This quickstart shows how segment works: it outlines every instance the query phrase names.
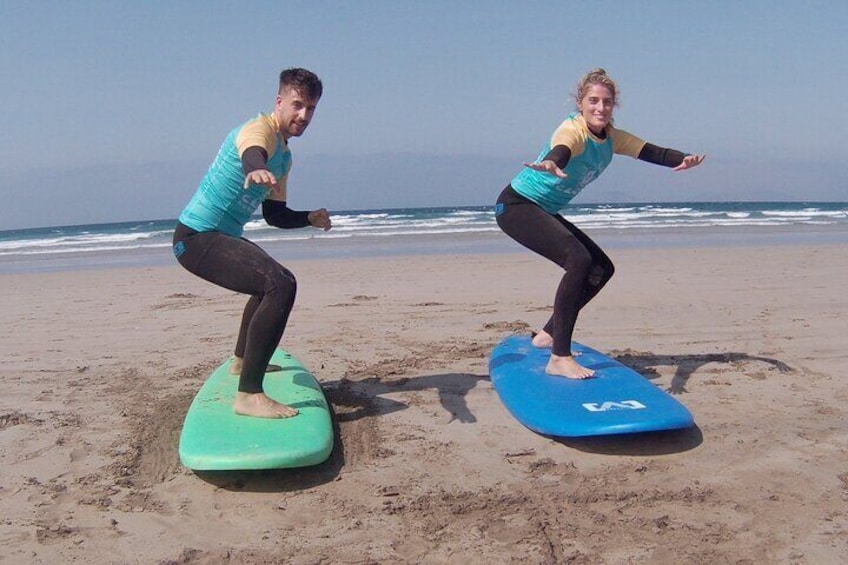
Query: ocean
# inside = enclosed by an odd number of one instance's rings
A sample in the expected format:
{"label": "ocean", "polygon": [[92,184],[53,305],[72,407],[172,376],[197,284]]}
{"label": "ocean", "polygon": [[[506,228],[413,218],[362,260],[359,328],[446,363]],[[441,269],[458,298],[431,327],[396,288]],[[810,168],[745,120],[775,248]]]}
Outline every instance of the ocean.
{"label": "ocean", "polygon": [[[758,240],[768,244],[848,242],[848,203],[776,202],[690,202],[684,203],[608,204],[575,204],[565,210],[565,216],[604,246],[621,247],[719,244],[750,244]],[[310,228],[283,230],[269,227],[258,216],[246,226],[245,237],[259,244],[281,260],[433,253],[481,253],[514,251],[521,249],[499,231],[491,205],[458,207],[360,210],[331,212],[334,229],[324,232]],[[170,251],[174,219],[166,219],[0,231],[0,273],[41,272],[68,269],[165,265],[175,263]]]}

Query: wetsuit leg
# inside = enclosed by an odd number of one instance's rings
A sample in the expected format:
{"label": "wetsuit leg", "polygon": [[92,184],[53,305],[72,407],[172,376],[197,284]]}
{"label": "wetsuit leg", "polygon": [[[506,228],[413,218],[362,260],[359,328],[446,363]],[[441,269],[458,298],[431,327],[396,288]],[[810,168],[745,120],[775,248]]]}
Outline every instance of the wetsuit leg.
{"label": "wetsuit leg", "polygon": [[[591,257],[591,262],[583,291],[583,296],[580,302],[579,311],[594,298],[612,277],[615,269],[611,260],[593,240],[575,225],[562,218],[569,230],[589,252]],[[553,315],[544,327],[545,331],[553,336]]]}
{"label": "wetsuit leg", "polygon": [[235,356],[244,359],[248,329],[253,316],[261,303],[261,296],[252,296],[245,306],[242,317],[238,337],[234,351]]}
{"label": "wetsuit leg", "polygon": [[244,312],[235,354],[242,353],[243,363],[238,390],[247,393],[258,393],[263,391],[262,386],[265,370],[284,332],[296,296],[296,280],[293,274],[256,245],[242,238],[237,238],[218,232],[196,232],[179,223],[174,236],[174,252],[181,265],[194,274],[212,283],[233,291],[251,295]]}
{"label": "wetsuit leg", "polygon": [[570,345],[578,313],[583,306],[596,295],[613,274],[612,262],[593,241],[575,226],[559,215],[547,213],[539,206],[515,192],[510,185],[500,195],[496,211],[497,223],[505,233],[529,249],[556,263],[565,271],[556,292],[553,313],[544,330],[552,335],[554,341],[552,352],[560,356],[571,355]]}

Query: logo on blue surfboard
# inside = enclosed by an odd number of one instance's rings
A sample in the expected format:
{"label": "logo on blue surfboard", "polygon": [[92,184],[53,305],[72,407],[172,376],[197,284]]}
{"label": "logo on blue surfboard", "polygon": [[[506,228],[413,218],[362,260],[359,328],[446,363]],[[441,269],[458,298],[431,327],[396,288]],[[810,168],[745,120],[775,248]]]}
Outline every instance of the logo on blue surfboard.
{"label": "logo on blue surfboard", "polygon": [[636,400],[624,400],[619,402],[611,401],[606,401],[602,403],[583,403],[582,406],[587,410],[591,412],[602,412],[618,410],[638,410],[647,408],[647,406]]}

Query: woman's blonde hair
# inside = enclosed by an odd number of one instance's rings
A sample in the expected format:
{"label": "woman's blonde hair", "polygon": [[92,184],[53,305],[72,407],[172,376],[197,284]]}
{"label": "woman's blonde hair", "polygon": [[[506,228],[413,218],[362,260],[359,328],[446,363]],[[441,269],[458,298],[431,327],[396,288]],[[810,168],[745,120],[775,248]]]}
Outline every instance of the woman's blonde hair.
{"label": "woman's blonde hair", "polygon": [[585,74],[580,80],[577,85],[577,91],[575,95],[575,101],[578,107],[591,85],[601,85],[607,87],[612,93],[614,106],[618,106],[618,90],[615,82],[608,76],[604,68],[596,68]]}

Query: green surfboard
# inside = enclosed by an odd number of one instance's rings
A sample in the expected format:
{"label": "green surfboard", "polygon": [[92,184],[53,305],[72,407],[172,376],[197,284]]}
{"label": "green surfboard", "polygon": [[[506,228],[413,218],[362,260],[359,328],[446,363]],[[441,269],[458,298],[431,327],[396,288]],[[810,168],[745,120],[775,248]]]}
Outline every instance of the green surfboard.
{"label": "green surfboard", "polygon": [[217,368],[200,389],[189,408],[185,418],[179,444],[179,457],[185,467],[198,471],[251,470],[303,467],[321,463],[329,457],[333,446],[333,428],[329,405],[317,380],[292,356],[281,349],[277,349],[270,363],[283,367],[281,371],[266,373],[262,386],[268,396],[300,411],[295,417],[280,419],[266,419],[236,415],[232,407],[238,384],[238,376],[229,373],[231,358]]}

